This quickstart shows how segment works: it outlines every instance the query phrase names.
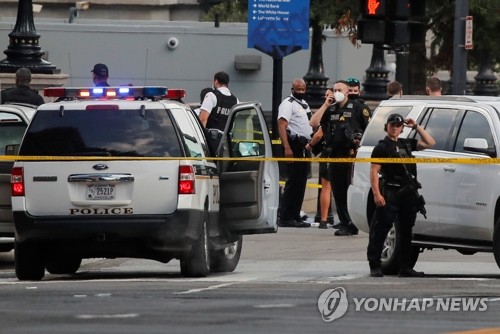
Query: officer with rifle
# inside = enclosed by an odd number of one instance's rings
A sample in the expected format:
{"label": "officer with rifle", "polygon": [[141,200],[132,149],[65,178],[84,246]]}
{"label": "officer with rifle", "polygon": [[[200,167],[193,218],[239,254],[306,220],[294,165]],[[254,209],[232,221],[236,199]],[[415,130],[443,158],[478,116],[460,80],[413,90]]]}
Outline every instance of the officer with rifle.
{"label": "officer with rifle", "polygon": [[[371,163],[370,180],[376,207],[375,220],[370,227],[367,255],[370,268],[370,277],[382,277],[381,260],[382,249],[387,235],[393,224],[397,224],[397,229],[399,233],[399,267],[399,277],[423,277],[425,273],[415,271],[410,265],[412,229],[415,223],[417,211],[425,215],[424,198],[418,194],[418,190],[421,186],[417,179],[417,169],[415,163]],[[413,158],[412,151],[426,149],[435,145],[435,140],[411,118],[405,119],[399,114],[391,114],[383,128],[387,133],[386,137],[377,144],[372,153],[372,158]],[[410,134],[406,139],[398,138],[403,131],[405,126],[410,128],[419,135],[420,139],[413,138]]]}

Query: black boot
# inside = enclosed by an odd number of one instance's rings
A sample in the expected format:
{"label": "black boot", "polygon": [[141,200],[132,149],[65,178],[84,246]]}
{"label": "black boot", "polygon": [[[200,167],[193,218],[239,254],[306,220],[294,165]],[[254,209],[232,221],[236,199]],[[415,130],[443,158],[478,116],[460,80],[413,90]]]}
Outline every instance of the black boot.
{"label": "black boot", "polygon": [[399,277],[423,277],[425,276],[424,272],[415,271],[414,269],[410,268],[405,268],[407,269],[401,268],[399,272]]}
{"label": "black boot", "polygon": [[370,269],[370,276],[373,277],[383,277],[383,273],[381,268],[379,267],[375,268]]}

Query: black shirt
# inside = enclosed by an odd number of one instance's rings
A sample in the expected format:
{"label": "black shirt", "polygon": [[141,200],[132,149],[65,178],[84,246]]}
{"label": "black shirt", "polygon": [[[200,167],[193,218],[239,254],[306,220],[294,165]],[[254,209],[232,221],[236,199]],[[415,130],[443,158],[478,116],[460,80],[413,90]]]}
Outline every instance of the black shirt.
{"label": "black shirt", "polygon": [[12,103],[24,103],[33,105],[38,106],[44,103],[43,97],[39,95],[38,92],[32,89],[26,85],[19,85],[19,86],[3,90],[1,93],[1,104]]}
{"label": "black shirt", "polygon": [[[412,151],[417,150],[418,139],[403,139],[399,138],[396,142],[386,136],[383,140],[380,140],[378,144],[374,148],[371,157],[374,158],[413,158]],[[406,168],[415,178],[417,173],[416,164],[413,163],[409,164],[387,163],[382,163],[380,173],[385,180],[400,183],[404,183],[407,177],[404,165],[406,165]]]}

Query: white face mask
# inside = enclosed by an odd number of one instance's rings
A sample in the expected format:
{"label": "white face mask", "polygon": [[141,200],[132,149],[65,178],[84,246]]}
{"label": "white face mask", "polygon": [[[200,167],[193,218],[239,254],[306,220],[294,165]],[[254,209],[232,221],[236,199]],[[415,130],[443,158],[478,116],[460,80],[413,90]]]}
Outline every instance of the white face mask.
{"label": "white face mask", "polygon": [[338,91],[334,93],[334,97],[336,102],[339,103],[343,101],[345,97],[345,96],[342,92],[338,92]]}

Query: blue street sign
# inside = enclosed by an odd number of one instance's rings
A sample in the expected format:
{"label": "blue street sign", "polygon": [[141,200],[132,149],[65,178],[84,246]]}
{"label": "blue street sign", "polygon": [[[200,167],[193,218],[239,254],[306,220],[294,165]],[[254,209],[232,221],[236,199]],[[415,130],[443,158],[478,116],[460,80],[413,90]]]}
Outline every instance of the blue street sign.
{"label": "blue street sign", "polygon": [[310,0],[248,0],[248,48],[254,48],[275,58],[282,58],[292,53],[309,47],[309,10]]}

